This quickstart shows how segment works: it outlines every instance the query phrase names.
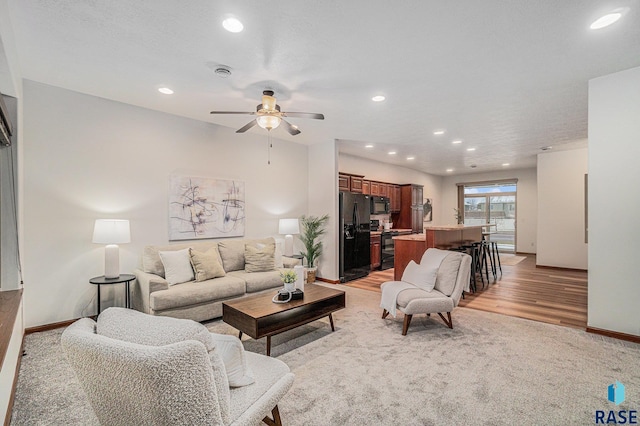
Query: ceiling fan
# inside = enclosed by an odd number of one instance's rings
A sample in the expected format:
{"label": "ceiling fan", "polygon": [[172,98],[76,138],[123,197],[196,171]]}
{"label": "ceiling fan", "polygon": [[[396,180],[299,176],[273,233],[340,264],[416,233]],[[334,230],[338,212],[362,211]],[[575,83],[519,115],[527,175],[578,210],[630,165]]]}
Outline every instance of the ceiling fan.
{"label": "ceiling fan", "polygon": [[294,117],[318,119],[323,120],[325,115],[317,113],[293,112],[282,112],[279,105],[276,104],[276,99],[272,90],[264,90],[261,104],[257,105],[256,112],[211,111],[211,114],[231,114],[258,115],[255,119],[236,131],[236,133],[243,133],[255,126],[256,124],[260,127],[269,131],[276,128],[282,123],[286,130],[292,135],[296,135],[301,133],[297,126],[290,123],[282,118],[287,117]]}

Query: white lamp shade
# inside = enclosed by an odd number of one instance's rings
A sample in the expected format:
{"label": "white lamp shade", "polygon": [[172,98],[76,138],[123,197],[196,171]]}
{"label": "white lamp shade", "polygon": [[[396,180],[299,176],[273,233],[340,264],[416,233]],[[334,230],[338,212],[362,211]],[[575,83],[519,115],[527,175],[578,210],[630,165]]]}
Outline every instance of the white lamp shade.
{"label": "white lamp shade", "polygon": [[113,244],[130,243],[130,227],[129,220],[105,219],[97,219],[95,222],[92,242],[102,244]]}
{"label": "white lamp shade", "polygon": [[292,219],[279,219],[279,234],[299,234],[300,232],[299,226],[299,222],[297,218]]}

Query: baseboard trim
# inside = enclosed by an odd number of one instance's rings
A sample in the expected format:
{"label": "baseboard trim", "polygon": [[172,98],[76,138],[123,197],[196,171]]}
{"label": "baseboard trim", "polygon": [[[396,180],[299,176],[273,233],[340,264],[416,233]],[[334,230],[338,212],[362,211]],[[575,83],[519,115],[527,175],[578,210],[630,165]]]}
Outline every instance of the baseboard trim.
{"label": "baseboard trim", "polygon": [[78,320],[78,318],[70,320],[55,323],[47,324],[39,326],[31,327],[25,329],[25,335],[40,332],[52,330],[69,326],[70,325]]}
{"label": "baseboard trim", "polygon": [[338,284],[341,282],[338,280],[330,280],[325,278],[317,277],[316,276],[316,280],[332,284]]}
{"label": "baseboard trim", "polygon": [[4,426],[9,426],[11,422],[13,406],[15,401],[15,397],[21,363],[22,358],[24,353],[24,343],[25,335],[24,332],[22,340],[18,359],[16,365],[16,369],[12,386],[10,397],[8,402],[7,411],[5,417]]}
{"label": "baseboard trim", "polygon": [[536,268],[547,269],[557,270],[562,271],[573,271],[584,272],[588,272],[588,270],[587,269],[573,268],[561,267],[542,265],[536,265]]}
{"label": "baseboard trim", "polygon": [[516,255],[536,255],[536,253],[524,252],[520,252],[516,251],[515,254]]}
{"label": "baseboard trim", "polygon": [[640,344],[640,336],[633,335],[625,333],[618,332],[607,330],[591,327],[586,327],[586,331],[590,333],[611,337],[616,339],[628,341]]}

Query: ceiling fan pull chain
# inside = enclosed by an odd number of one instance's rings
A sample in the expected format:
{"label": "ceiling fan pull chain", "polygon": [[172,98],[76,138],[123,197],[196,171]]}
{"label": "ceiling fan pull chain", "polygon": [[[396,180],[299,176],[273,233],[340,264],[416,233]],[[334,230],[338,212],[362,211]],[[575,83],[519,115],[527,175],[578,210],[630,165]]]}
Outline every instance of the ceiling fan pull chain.
{"label": "ceiling fan pull chain", "polygon": [[272,145],[271,138],[271,134],[269,130],[268,132],[268,165],[272,164],[271,163],[270,158],[270,153]]}

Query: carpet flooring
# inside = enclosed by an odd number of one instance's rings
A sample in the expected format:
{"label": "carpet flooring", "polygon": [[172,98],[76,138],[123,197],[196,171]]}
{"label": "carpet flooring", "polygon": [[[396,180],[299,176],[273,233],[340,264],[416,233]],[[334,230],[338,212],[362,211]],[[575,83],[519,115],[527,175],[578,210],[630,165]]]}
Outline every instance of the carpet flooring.
{"label": "carpet flooring", "polygon": [[[401,336],[402,317],[381,319],[378,293],[340,285],[347,292],[347,308],[334,314],[336,332],[331,332],[326,318],[272,338],[272,354],[287,363],[296,375],[294,385],[279,405],[284,425],[543,425],[575,425],[594,424],[595,410],[640,410],[640,345],[585,333],[579,330],[464,308],[456,308],[453,313],[454,329],[448,329],[438,317],[415,316],[407,336]],[[98,423],[62,353],[59,342],[61,329],[25,336],[26,355],[22,361],[11,425],[89,425]],[[626,386],[627,400],[618,406],[607,401],[607,387],[617,380]],[[265,353],[265,339],[256,341],[245,336],[242,340],[246,350]],[[206,324],[211,331],[236,335],[235,330],[217,319]]]}

